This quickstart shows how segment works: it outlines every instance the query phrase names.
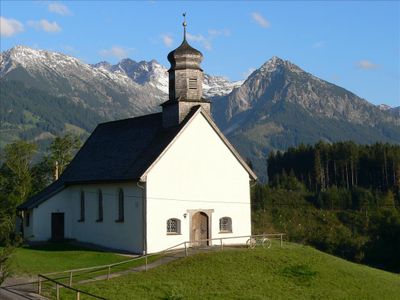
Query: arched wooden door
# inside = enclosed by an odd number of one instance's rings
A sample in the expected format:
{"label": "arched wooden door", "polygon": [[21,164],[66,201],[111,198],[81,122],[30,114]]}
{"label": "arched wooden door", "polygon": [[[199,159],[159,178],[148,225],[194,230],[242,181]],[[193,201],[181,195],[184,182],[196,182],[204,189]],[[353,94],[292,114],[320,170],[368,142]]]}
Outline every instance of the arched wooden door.
{"label": "arched wooden door", "polygon": [[[203,241],[208,239],[209,235],[209,222],[207,214],[203,212],[198,212],[193,215],[192,220],[192,238],[193,246],[204,246],[209,244],[208,241]],[[197,241],[202,241],[200,242]]]}

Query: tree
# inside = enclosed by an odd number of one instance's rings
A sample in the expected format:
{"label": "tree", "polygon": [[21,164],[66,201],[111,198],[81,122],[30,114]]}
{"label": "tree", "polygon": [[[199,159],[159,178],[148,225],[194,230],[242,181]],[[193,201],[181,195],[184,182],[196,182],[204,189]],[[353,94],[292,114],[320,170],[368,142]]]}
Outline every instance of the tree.
{"label": "tree", "polygon": [[47,157],[44,157],[44,159],[33,166],[31,170],[32,176],[33,177],[32,184],[32,194],[36,194],[42,190],[52,182],[54,178],[54,171]]}
{"label": "tree", "polygon": [[33,157],[36,151],[36,146],[35,144],[23,141],[17,141],[5,146],[4,153],[4,163],[2,170],[6,175],[2,187],[7,191],[1,191],[13,199],[15,206],[23,202],[27,198],[31,191],[32,185],[32,181],[31,166]]}
{"label": "tree", "polygon": [[57,164],[58,170],[58,175],[61,175],[67,166],[71,161],[74,155],[81,145],[81,142],[78,136],[74,136],[70,134],[67,134],[62,137],[56,137],[54,141],[51,144],[49,148],[50,154],[47,159],[51,167],[51,169],[56,167]]}
{"label": "tree", "polygon": [[10,274],[10,269],[9,258],[10,258],[15,246],[18,245],[19,237],[15,235],[13,218],[9,215],[5,214],[1,209],[0,212],[0,286]]}

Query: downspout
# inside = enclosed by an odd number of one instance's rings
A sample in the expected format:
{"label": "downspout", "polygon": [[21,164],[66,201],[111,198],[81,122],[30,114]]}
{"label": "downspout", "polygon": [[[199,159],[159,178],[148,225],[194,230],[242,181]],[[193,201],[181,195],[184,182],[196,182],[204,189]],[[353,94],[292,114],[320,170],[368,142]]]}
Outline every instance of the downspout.
{"label": "downspout", "polygon": [[[137,185],[142,191],[142,206],[143,226],[143,255],[146,255],[147,253],[147,210],[146,191],[146,182],[144,181],[139,181],[141,180],[137,181]],[[140,185],[140,183],[143,183],[143,185]]]}
{"label": "downspout", "polygon": [[250,180],[250,192],[249,190],[250,194],[250,218],[251,224],[250,228],[251,232],[250,231],[251,236],[253,234],[252,221],[252,214],[253,208],[252,208],[251,189],[253,187],[257,184],[257,180],[256,179],[254,180]]}

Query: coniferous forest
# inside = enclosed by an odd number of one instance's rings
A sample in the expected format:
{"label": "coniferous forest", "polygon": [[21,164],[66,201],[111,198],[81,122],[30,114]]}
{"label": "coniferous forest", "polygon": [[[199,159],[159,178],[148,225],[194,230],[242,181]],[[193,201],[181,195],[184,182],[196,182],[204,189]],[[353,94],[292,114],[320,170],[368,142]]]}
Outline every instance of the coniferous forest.
{"label": "coniferous forest", "polygon": [[334,186],[349,189],[356,187],[362,187],[376,190],[385,191],[389,190],[398,191],[400,184],[400,146],[398,145],[377,143],[372,145],[359,145],[352,142],[342,142],[331,144],[320,142],[313,146],[307,145],[301,145],[296,148],[290,148],[284,153],[279,152],[271,153],[268,159],[268,177],[273,181],[279,181],[279,177],[285,174],[292,174],[310,190],[319,191]]}
{"label": "coniferous forest", "polygon": [[360,145],[350,142],[342,142],[331,144],[320,142],[314,145],[301,145],[296,148],[291,148],[284,152],[271,153],[268,159],[268,170],[269,184],[256,184],[252,189],[253,227],[256,233],[267,232],[285,232],[289,240],[312,245],[321,250],[353,261],[367,264],[394,272],[400,272],[400,146],[389,144]]}

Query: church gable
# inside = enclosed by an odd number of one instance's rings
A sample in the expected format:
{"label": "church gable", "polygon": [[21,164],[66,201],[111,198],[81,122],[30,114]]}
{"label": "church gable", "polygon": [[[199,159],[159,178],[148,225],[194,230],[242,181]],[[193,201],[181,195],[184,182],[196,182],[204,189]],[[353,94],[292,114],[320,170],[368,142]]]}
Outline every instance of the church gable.
{"label": "church gable", "polygon": [[[245,173],[249,180],[257,180],[256,176],[228,141],[219,130],[209,115],[202,110],[199,106],[191,117],[189,116],[186,124],[156,160],[143,175],[141,179],[145,181],[148,174],[152,172],[157,172],[156,168],[169,168],[174,172],[188,175],[192,172],[196,174],[200,173],[210,178],[217,174],[222,174],[225,172],[230,172]],[[213,179],[218,180],[218,178]]]}

